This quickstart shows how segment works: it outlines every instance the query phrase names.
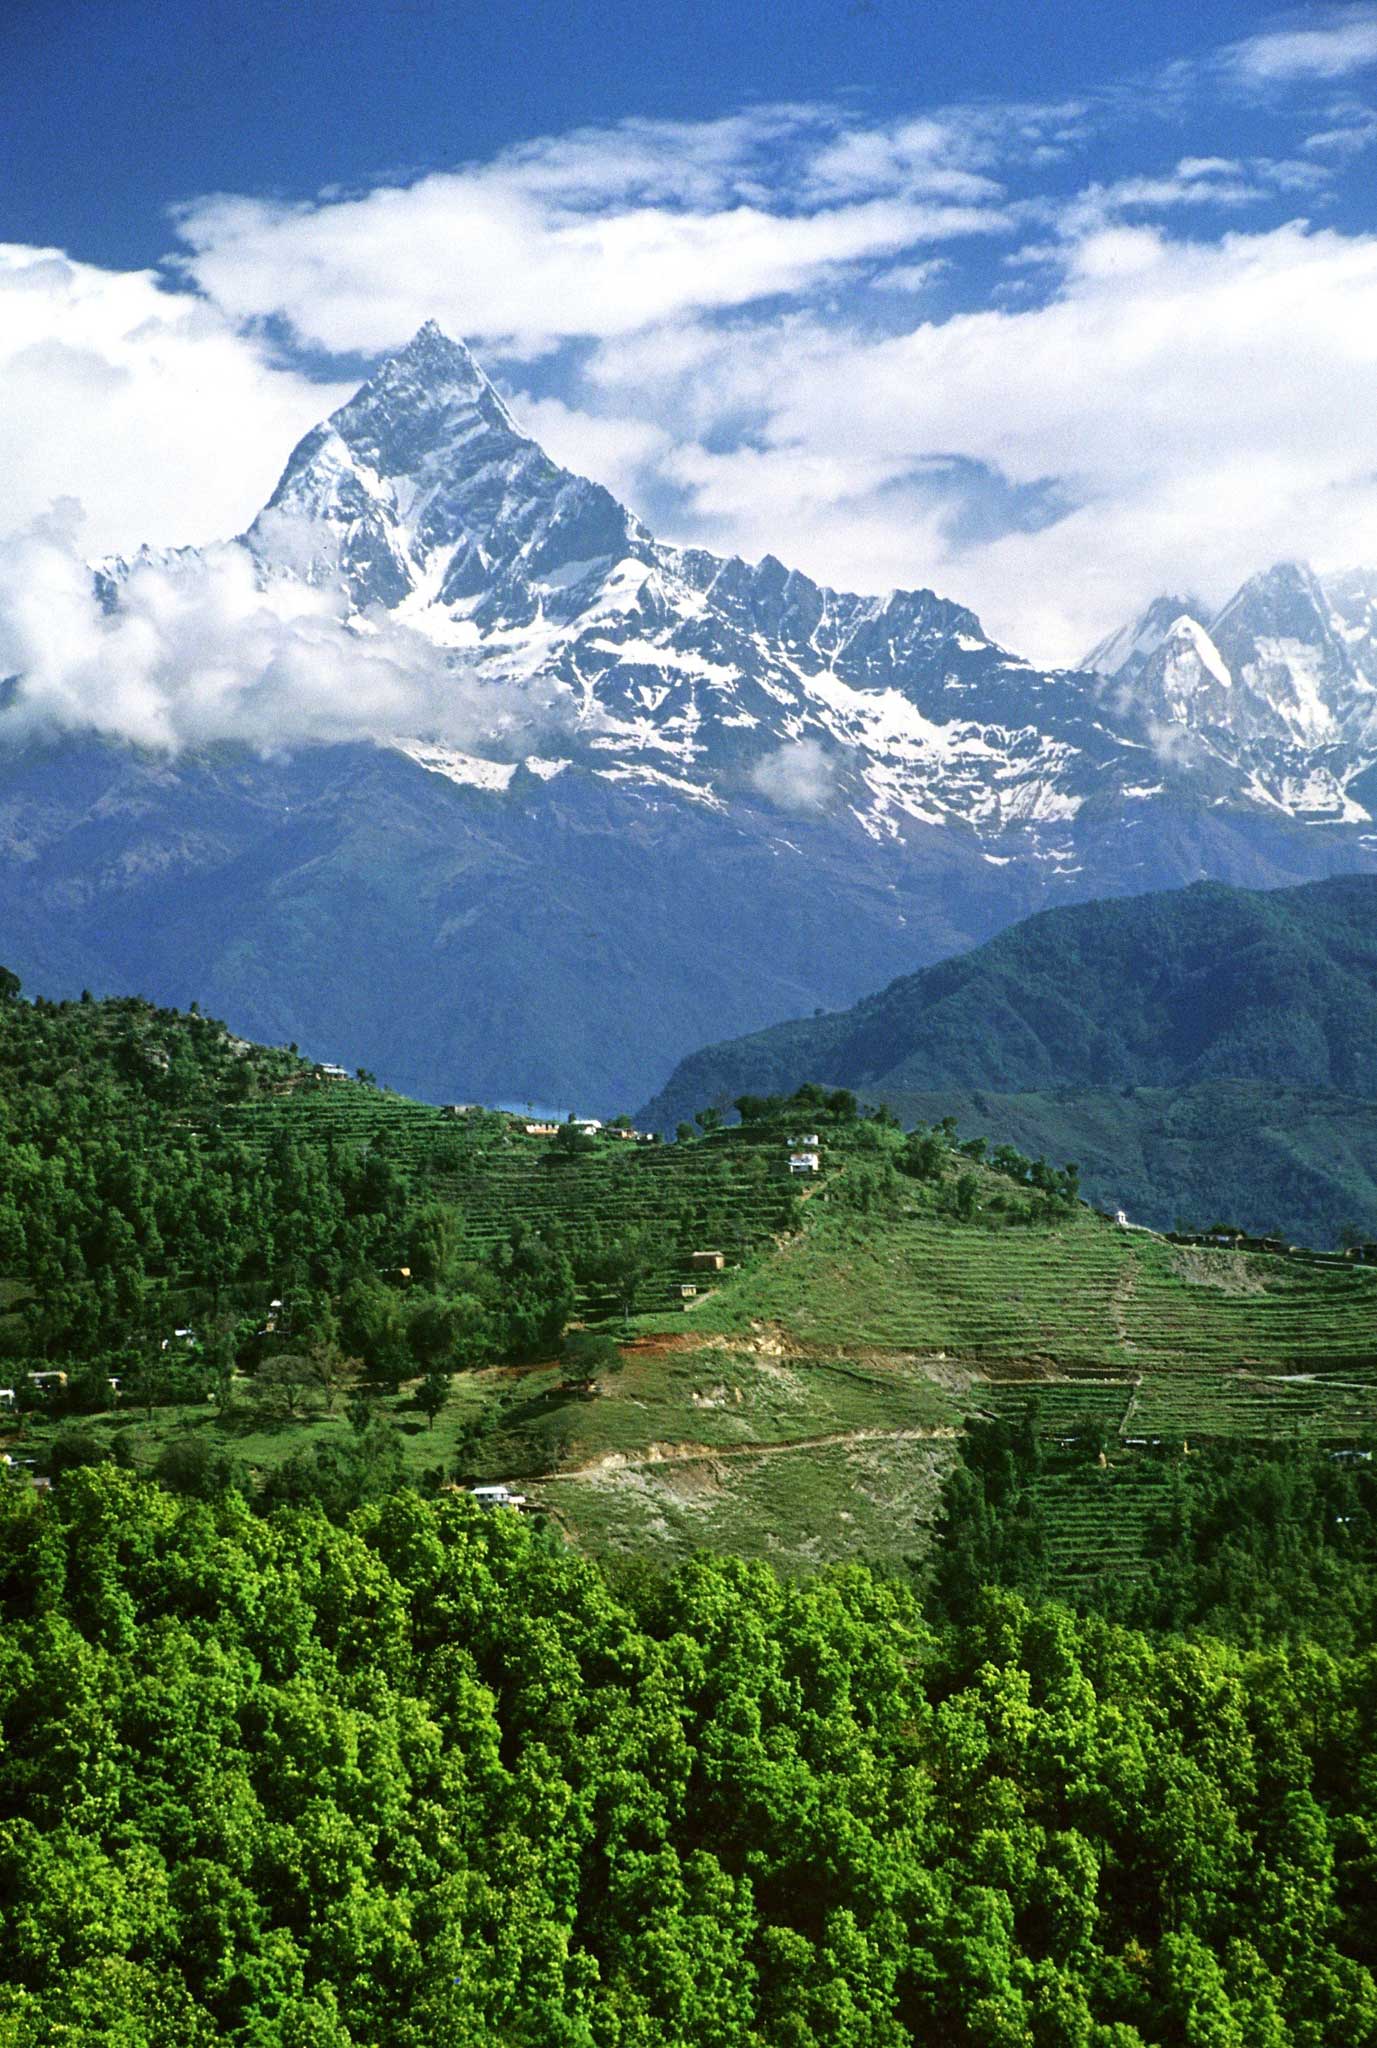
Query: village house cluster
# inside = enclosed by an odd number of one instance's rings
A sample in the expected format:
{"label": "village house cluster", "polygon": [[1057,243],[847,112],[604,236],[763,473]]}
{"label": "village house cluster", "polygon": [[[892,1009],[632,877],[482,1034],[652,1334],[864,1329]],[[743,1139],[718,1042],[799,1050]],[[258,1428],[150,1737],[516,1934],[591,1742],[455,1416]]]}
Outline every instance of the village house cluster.
{"label": "village house cluster", "polygon": [[[518,1115],[513,1113],[505,1118],[509,1129],[534,1139],[553,1140],[563,1128],[572,1128],[585,1136],[615,1141],[645,1144],[659,1143],[659,1133],[640,1131],[624,1121],[604,1122],[597,1118],[572,1115],[562,1123],[552,1119]],[[453,1102],[442,1106],[444,1115],[458,1119],[487,1113],[481,1103]]]}

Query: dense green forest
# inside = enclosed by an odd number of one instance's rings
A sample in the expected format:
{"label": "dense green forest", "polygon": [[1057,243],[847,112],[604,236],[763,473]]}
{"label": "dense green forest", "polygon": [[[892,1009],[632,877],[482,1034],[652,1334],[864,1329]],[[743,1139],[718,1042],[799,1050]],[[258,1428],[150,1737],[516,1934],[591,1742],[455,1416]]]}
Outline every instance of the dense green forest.
{"label": "dense green forest", "polygon": [[999,1593],[973,1596],[959,1622],[933,1627],[910,1591],[859,1566],[789,1587],[764,1567],[702,1558],[667,1576],[605,1573],[517,1520],[402,1490],[336,1526],[313,1509],[256,1517],[237,1495],[190,1503],[110,1468],[72,1473],[49,1503],[0,1496],[0,1573],[8,1622],[0,1646],[0,2041],[13,2048],[106,2040],[152,2048],[231,2042],[261,2048],[478,2048],[497,2041],[537,2048],[899,2048],[907,2042],[1240,2048],[1375,2041],[1371,1655],[1162,1640]]}
{"label": "dense green forest", "polygon": [[1227,1217],[1243,1227],[1331,1245],[1347,1233],[1377,1239],[1377,878],[1353,875],[1267,893],[1205,882],[1187,889],[1059,908],[1032,917],[970,952],[903,978],[847,1010],[787,1023],[703,1050],[684,1061],[643,1115],[666,1128],[704,1102],[725,1105],[742,1092],[777,1093],[814,1078],[890,1103],[907,1120],[957,1114],[966,1130],[996,1130],[1034,1154],[1078,1159],[1091,1199],[1164,1229]]}
{"label": "dense green forest", "polygon": [[[560,1244],[517,1225],[474,1257],[461,1251],[458,1219],[383,1128],[358,1139],[313,1136],[308,1122],[280,1119],[266,1144],[253,1144],[250,1125],[233,1119],[255,1104],[329,1094],[330,1085],[297,1053],[250,1046],[210,1018],[158,1010],[134,999],[54,1004],[22,1001],[12,975],[0,989],[0,1269],[8,1312],[0,1321],[0,1359],[68,1370],[68,1405],[101,1406],[112,1377],[142,1401],[178,1399],[191,1384],[223,1393],[236,1366],[263,1349],[264,1314],[275,1300],[273,1350],[313,1362],[317,1379],[339,1380],[344,1357],[362,1360],[373,1380],[394,1386],[443,1362],[526,1356],[556,1340],[574,1305],[574,1271]],[[194,1350],[168,1338],[195,1313]]]}

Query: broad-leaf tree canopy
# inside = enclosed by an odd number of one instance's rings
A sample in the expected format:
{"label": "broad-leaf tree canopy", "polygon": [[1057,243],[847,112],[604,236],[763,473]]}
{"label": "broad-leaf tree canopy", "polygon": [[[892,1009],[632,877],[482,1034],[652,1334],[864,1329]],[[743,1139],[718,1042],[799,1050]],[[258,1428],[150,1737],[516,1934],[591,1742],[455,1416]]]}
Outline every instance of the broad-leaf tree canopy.
{"label": "broad-leaf tree canopy", "polygon": [[179,2048],[229,2042],[257,2048],[471,2048],[502,2041],[542,2048],[900,2048],[906,2043],[1245,2047],[1376,2042],[1371,1658],[1162,1641],[997,1593],[976,1596],[962,1625],[931,1629],[910,1591],[859,1566],[791,1587],[763,1567],[703,1558],[664,1579],[604,1573],[510,1515],[396,1491],[336,1526],[314,1508],[256,1516],[237,1495],[183,1500],[109,1466],[71,1470],[48,1504],[0,1494],[0,1575],[8,1624],[0,1641],[0,2040],[19,2048],[109,2040]]}

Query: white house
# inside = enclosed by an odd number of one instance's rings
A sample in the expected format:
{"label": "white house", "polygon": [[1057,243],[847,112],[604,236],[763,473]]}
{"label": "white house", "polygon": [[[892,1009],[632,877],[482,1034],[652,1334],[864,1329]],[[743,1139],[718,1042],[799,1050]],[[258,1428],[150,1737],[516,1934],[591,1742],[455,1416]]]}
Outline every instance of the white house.
{"label": "white house", "polygon": [[789,1154],[789,1170],[792,1174],[817,1173],[820,1169],[820,1157],[816,1151],[800,1151]]}
{"label": "white house", "polygon": [[469,1488],[470,1496],[478,1505],[485,1507],[507,1507],[519,1510],[526,1505],[526,1496],[512,1493],[505,1484],[483,1484]]}

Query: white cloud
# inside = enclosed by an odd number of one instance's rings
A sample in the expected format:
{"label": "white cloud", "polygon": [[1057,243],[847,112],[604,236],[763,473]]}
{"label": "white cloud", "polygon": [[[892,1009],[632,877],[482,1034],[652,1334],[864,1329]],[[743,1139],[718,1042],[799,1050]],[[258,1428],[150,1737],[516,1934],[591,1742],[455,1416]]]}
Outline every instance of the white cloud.
{"label": "white cloud", "polygon": [[947,272],[950,266],[946,259],[935,258],[922,263],[894,265],[875,274],[871,280],[872,288],[904,293],[915,293],[924,290]]}
{"label": "white cloud", "polygon": [[1354,158],[1377,144],[1377,109],[1352,101],[1345,100],[1330,108],[1327,117],[1333,125],[1304,137],[1302,146],[1306,151],[1342,160]]}
{"label": "white cloud", "polygon": [[1215,157],[1184,157],[1167,173],[1127,176],[1108,183],[1091,185],[1055,213],[1057,229],[1067,237],[1084,238],[1124,213],[1166,213],[1183,208],[1231,209],[1257,204],[1280,193],[1316,194],[1330,185],[1331,173],[1325,166],[1292,159],[1255,158],[1245,161]]}
{"label": "white cloud", "polygon": [[491,172],[443,173],[357,198],[295,207],[227,196],[203,201],[180,214],[180,233],[192,251],[186,267],[201,288],[237,320],[279,316],[306,342],[334,351],[382,351],[401,342],[430,316],[451,332],[500,344],[506,354],[538,354],[562,336],[616,336],[708,308],[727,309],[815,288],[861,261],[1010,227],[1010,216],[985,204],[875,197],[801,214],[744,202],[696,212],[662,202],[595,212],[571,205],[504,166]]}
{"label": "white cloud", "polygon": [[[1049,299],[1028,309],[966,313],[876,341],[823,322],[766,324],[716,337],[700,327],[673,369],[659,364],[653,335],[607,349],[591,366],[603,404],[630,406],[638,389],[658,417],[681,419],[686,439],[665,463],[689,499],[678,525],[720,545],[771,551],[825,579],[874,590],[892,583],[933,585],[974,605],[1002,641],[1042,659],[1068,659],[1160,587],[1225,586],[1279,555],[1307,554],[1328,563],[1377,558],[1377,240],[1296,226],[1202,243],[1171,240],[1155,228],[1110,228],[1062,251],[1063,276]],[[749,441],[711,449],[694,418],[742,405],[755,409]],[[1010,500],[1007,531],[965,515],[989,490]]]}
{"label": "white cloud", "polygon": [[808,738],[784,744],[757,762],[750,773],[753,786],[779,809],[795,814],[821,811],[828,806],[836,790],[836,770],[827,752],[818,740]]}
{"label": "white cloud", "polygon": [[275,366],[262,348],[237,333],[221,314],[194,295],[169,290],[151,272],[117,273],[73,261],[58,251],[0,244],[0,473],[6,522],[24,524],[60,495],[78,496],[86,509],[88,541],[94,552],[131,551],[145,540],[160,544],[196,542],[241,531],[266,498],[295,439],[346,395],[346,386],[316,384],[296,371]]}
{"label": "white cloud", "polygon": [[0,736],[89,731],[172,752],[228,738],[271,752],[303,742],[375,738],[417,733],[453,741],[472,738],[481,729],[481,705],[472,681],[419,636],[385,620],[365,622],[372,630],[354,631],[345,624],[342,598],[295,582],[259,588],[249,553],[233,543],[210,550],[204,559],[138,564],[124,584],[118,609],[102,609],[80,547],[80,509],[68,499],[47,517],[0,541],[0,675],[21,678],[0,716]]}
{"label": "white cloud", "polygon": [[999,199],[1003,187],[986,173],[996,154],[990,135],[973,132],[969,123],[954,117],[928,117],[878,129],[852,128],[834,136],[809,162],[807,184],[811,194],[830,198],[882,191],[914,193],[972,202]]}
{"label": "white cloud", "polygon": [[1243,82],[1267,86],[1305,80],[1330,80],[1345,77],[1377,65],[1377,11],[1367,5],[1337,9],[1325,21],[1314,26],[1266,31],[1233,45],[1226,54],[1226,66]]}

